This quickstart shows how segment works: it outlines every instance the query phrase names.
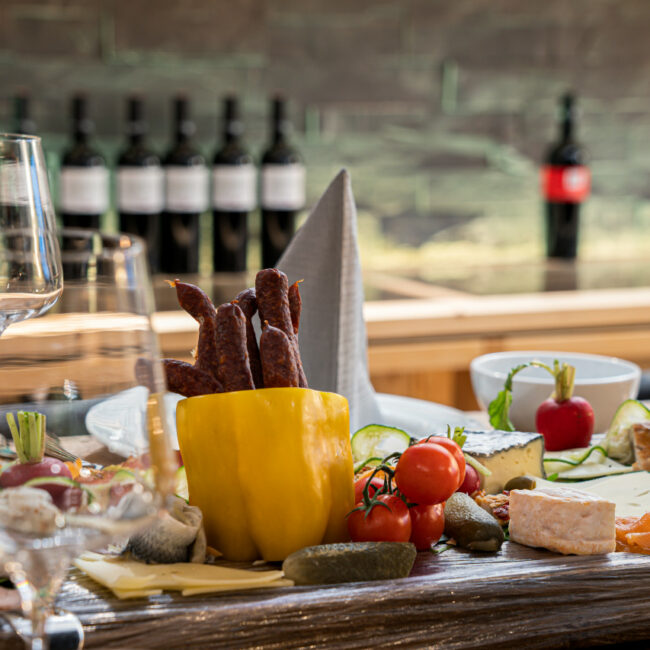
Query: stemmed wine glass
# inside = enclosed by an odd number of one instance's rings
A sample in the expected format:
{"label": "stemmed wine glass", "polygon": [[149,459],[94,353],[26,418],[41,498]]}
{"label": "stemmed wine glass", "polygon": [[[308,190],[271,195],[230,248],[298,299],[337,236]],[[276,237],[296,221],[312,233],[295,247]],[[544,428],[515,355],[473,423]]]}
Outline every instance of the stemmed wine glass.
{"label": "stemmed wine glass", "polygon": [[0,335],[8,325],[43,313],[55,303],[62,291],[63,281],[56,230],[55,216],[50,195],[40,138],[20,135],[0,134]]}
{"label": "stemmed wine glass", "polygon": [[[7,312],[5,323],[14,322],[0,337],[0,434],[18,441],[19,458],[0,472],[0,562],[19,591],[23,618],[14,626],[30,648],[48,648],[46,625],[54,609],[54,600],[70,562],[81,550],[105,547],[108,543],[121,541],[154,519],[173,487],[174,458],[170,449],[164,399],[164,383],[157,340],[151,325],[153,299],[144,246],[140,240],[122,235],[107,235],[91,230],[65,230],[59,233],[60,260],[51,264],[59,283],[57,304],[38,318],[15,322],[42,312],[55,301],[30,304]],[[81,456],[92,450],[91,462],[56,462],[46,459],[45,464],[58,469],[37,477],[44,439]],[[121,464],[127,470],[109,480],[99,464]],[[11,261],[17,248],[31,251],[24,232],[7,250]],[[57,238],[53,231],[47,238],[40,236],[39,250],[56,249]],[[39,187],[42,207],[47,190],[44,175]],[[60,291],[61,268],[66,290]],[[7,201],[6,214],[13,213]]]}

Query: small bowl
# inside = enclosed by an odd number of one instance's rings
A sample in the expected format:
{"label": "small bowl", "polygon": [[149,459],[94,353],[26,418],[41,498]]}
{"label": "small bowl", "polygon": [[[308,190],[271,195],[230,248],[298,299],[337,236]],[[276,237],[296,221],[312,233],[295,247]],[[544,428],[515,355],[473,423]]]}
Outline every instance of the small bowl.
{"label": "small bowl", "polygon": [[[473,359],[470,365],[470,374],[474,393],[482,409],[486,410],[489,404],[503,388],[508,374],[513,367],[536,359],[552,367],[554,360],[568,363],[576,368],[574,395],[587,399],[594,409],[596,434],[607,430],[618,407],[623,401],[637,396],[641,377],[641,369],[637,364],[617,358],[592,354],[540,351],[518,351],[487,354]],[[554,391],[554,380],[548,372],[540,368],[533,367],[521,370],[513,379],[513,398],[510,410],[510,418],[517,431],[535,431],[535,414],[538,407]]]}

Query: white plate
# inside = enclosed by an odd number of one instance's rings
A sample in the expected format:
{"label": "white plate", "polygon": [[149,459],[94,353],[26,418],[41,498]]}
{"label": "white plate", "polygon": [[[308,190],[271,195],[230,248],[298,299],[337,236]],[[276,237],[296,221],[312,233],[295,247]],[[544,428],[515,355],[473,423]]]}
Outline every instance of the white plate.
{"label": "white plate", "polygon": [[[112,452],[126,457],[143,453],[149,447],[144,437],[146,418],[146,401],[148,393],[146,388],[138,386],[119,393],[95,405],[88,410],[85,421],[88,432],[109,448]],[[483,428],[481,424],[457,409],[427,401],[401,396],[385,394],[377,394],[382,420],[381,424],[402,428],[412,435],[421,437],[433,433],[445,432],[447,426],[464,426],[470,428]],[[176,404],[184,397],[168,392],[165,396],[165,406],[172,448],[179,449],[176,433]]]}
{"label": "white plate", "polygon": [[402,396],[378,393],[377,396],[383,420],[382,424],[393,426],[403,429],[415,437],[421,437],[435,433],[445,433],[448,424],[452,428],[457,426],[480,430],[486,427],[460,410],[451,407],[423,400]]}
{"label": "white plate", "polygon": [[[113,453],[127,457],[133,455],[139,455],[148,449],[148,442],[145,437],[146,425],[146,403],[149,391],[144,386],[138,386],[126,390],[96,404],[88,410],[85,420],[86,429]],[[172,448],[178,449],[175,420],[176,405],[183,397],[173,393],[166,393],[164,400],[169,433]]]}

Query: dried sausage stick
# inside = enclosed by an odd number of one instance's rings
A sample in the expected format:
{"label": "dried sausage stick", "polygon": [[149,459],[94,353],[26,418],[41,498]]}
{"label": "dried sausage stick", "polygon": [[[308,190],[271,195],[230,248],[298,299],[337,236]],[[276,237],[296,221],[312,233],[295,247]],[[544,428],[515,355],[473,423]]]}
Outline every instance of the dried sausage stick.
{"label": "dried sausage stick", "polygon": [[265,322],[260,339],[260,350],[265,387],[269,388],[278,387],[299,387],[299,376],[293,352],[292,343],[287,335],[281,330]]}
{"label": "dried sausage stick", "polygon": [[294,335],[298,336],[299,326],[302,304],[299,288],[299,283],[303,281],[301,280],[295,282],[289,287],[288,294],[290,313]]}
{"label": "dried sausage stick", "polygon": [[264,388],[262,368],[260,357],[260,353],[254,328],[252,322],[252,318],[257,311],[257,302],[254,288],[249,288],[239,293],[233,302],[239,305],[246,319],[246,342],[251,372],[255,386],[255,388]]}
{"label": "dried sausage stick", "polygon": [[248,359],[246,343],[246,318],[238,305],[231,303],[225,303],[218,307],[216,320],[217,330],[218,378],[226,391],[246,390],[255,388]]}
{"label": "dried sausage stick", "polygon": [[186,362],[180,361],[173,359],[163,359],[163,366],[166,378],[168,390],[182,395],[186,397],[222,392],[224,391],[221,383],[209,374]]}
{"label": "dried sausage stick", "polygon": [[287,275],[277,269],[265,269],[258,272],[256,276],[256,293],[260,320],[263,324],[268,320],[268,324],[284,332],[290,340],[295,363],[298,370],[300,387],[307,387],[307,382],[302,365],[297,338],[294,333],[289,303]]}
{"label": "dried sausage stick", "polygon": [[259,314],[261,323],[267,321],[270,326],[280,329],[289,336],[293,334],[293,328],[289,306],[288,293],[288,283],[287,276],[276,268],[262,270],[257,273],[255,285]]}
{"label": "dried sausage stick", "polygon": [[173,284],[177,292],[177,296],[180,306],[192,316],[199,324],[199,333],[195,361],[195,367],[210,374],[218,380],[218,361],[216,341],[216,311],[210,299],[199,287],[176,280]]}

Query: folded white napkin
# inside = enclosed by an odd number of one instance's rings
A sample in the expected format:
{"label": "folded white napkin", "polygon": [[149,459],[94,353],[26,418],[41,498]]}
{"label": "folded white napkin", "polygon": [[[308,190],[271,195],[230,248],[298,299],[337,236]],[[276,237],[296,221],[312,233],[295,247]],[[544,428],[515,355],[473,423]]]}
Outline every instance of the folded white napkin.
{"label": "folded white napkin", "polygon": [[352,432],[368,423],[380,422],[380,413],[374,390],[369,379],[367,363],[367,341],[363,310],[364,297],[357,239],[357,217],[350,176],[346,170],[342,170],[334,179],[295,236],[277,266],[287,274],[290,283],[304,278],[300,288],[303,306],[300,328],[300,350],[305,373],[311,388],[339,393],[348,399],[350,407],[350,424]]}

